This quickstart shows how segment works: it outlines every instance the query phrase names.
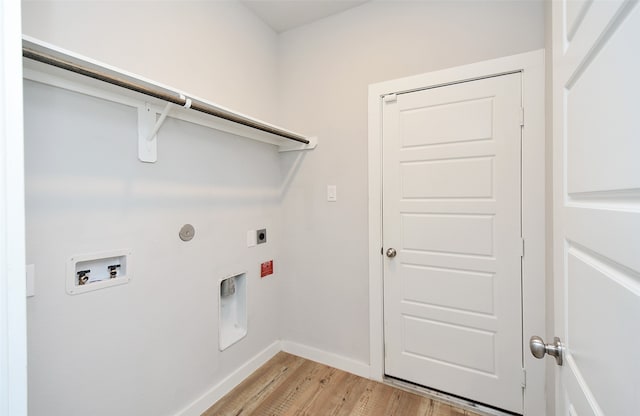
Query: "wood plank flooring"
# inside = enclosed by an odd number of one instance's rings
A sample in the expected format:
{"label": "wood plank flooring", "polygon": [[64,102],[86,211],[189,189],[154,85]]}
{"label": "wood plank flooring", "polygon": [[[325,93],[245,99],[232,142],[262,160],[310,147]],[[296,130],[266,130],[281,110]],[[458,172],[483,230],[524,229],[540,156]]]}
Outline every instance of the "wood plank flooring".
{"label": "wood plank flooring", "polygon": [[455,408],[446,404],[367,379],[286,353],[280,352],[273,358],[205,412],[202,416],[389,416],[479,416],[469,411]]}

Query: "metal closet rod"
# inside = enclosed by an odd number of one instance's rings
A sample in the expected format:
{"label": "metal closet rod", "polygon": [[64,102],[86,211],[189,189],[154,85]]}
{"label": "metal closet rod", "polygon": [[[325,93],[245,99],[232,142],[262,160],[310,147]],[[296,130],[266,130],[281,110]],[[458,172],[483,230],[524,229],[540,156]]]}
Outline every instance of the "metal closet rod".
{"label": "metal closet rod", "polygon": [[[116,77],[102,72],[60,59],[50,55],[24,47],[23,48],[23,57],[37,61],[79,74],[85,76],[117,86],[182,106],[186,104],[187,98],[180,97],[127,80]],[[199,102],[192,100],[190,108],[197,111],[243,125],[305,144],[309,144],[309,141],[303,136],[285,131],[266,124],[242,117],[230,112]]]}

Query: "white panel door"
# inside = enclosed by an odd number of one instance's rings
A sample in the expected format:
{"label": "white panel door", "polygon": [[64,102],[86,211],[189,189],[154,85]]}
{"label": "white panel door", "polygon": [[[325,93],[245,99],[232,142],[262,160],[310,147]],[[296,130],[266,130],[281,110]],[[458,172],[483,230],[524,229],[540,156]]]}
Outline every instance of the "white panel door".
{"label": "white panel door", "polygon": [[521,75],[517,73],[402,94],[385,99],[383,113],[383,227],[384,249],[394,248],[398,254],[394,257],[385,257],[384,278],[385,371],[387,375],[522,414],[523,398],[522,383],[521,238]]}
{"label": "white panel door", "polygon": [[559,1],[553,3],[554,71],[554,261],[556,332],[565,345],[564,365],[557,368],[557,415],[581,415],[635,416],[640,414],[640,136],[638,97],[640,93],[640,8],[635,1]]}

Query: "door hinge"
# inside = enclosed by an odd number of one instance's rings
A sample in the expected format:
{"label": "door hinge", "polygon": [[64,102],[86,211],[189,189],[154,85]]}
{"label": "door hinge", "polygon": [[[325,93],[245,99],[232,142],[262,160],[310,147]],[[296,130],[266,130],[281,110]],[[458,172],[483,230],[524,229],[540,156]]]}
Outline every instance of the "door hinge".
{"label": "door hinge", "polygon": [[520,112],[520,126],[524,126],[524,108],[521,107]]}
{"label": "door hinge", "polygon": [[520,251],[520,256],[523,257],[524,257],[525,251],[525,240],[521,238]]}
{"label": "door hinge", "polygon": [[387,94],[383,96],[383,100],[385,103],[398,101],[397,100],[397,94],[393,93],[394,94]]}
{"label": "door hinge", "polygon": [[521,384],[522,388],[526,388],[526,371],[523,367],[522,371],[522,375]]}

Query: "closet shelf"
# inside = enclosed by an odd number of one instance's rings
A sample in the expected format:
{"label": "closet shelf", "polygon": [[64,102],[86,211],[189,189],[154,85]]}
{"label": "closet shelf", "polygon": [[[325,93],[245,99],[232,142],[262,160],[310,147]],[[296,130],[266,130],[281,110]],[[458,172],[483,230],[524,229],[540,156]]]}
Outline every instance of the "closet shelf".
{"label": "closet shelf", "polygon": [[157,133],[166,117],[169,116],[278,146],[281,152],[315,149],[318,138],[305,136],[245,115],[208,101],[163,85],[136,75],[30,37],[23,36],[23,78],[132,106],[138,108],[138,125],[139,159],[144,162],[155,162],[157,158]]}

